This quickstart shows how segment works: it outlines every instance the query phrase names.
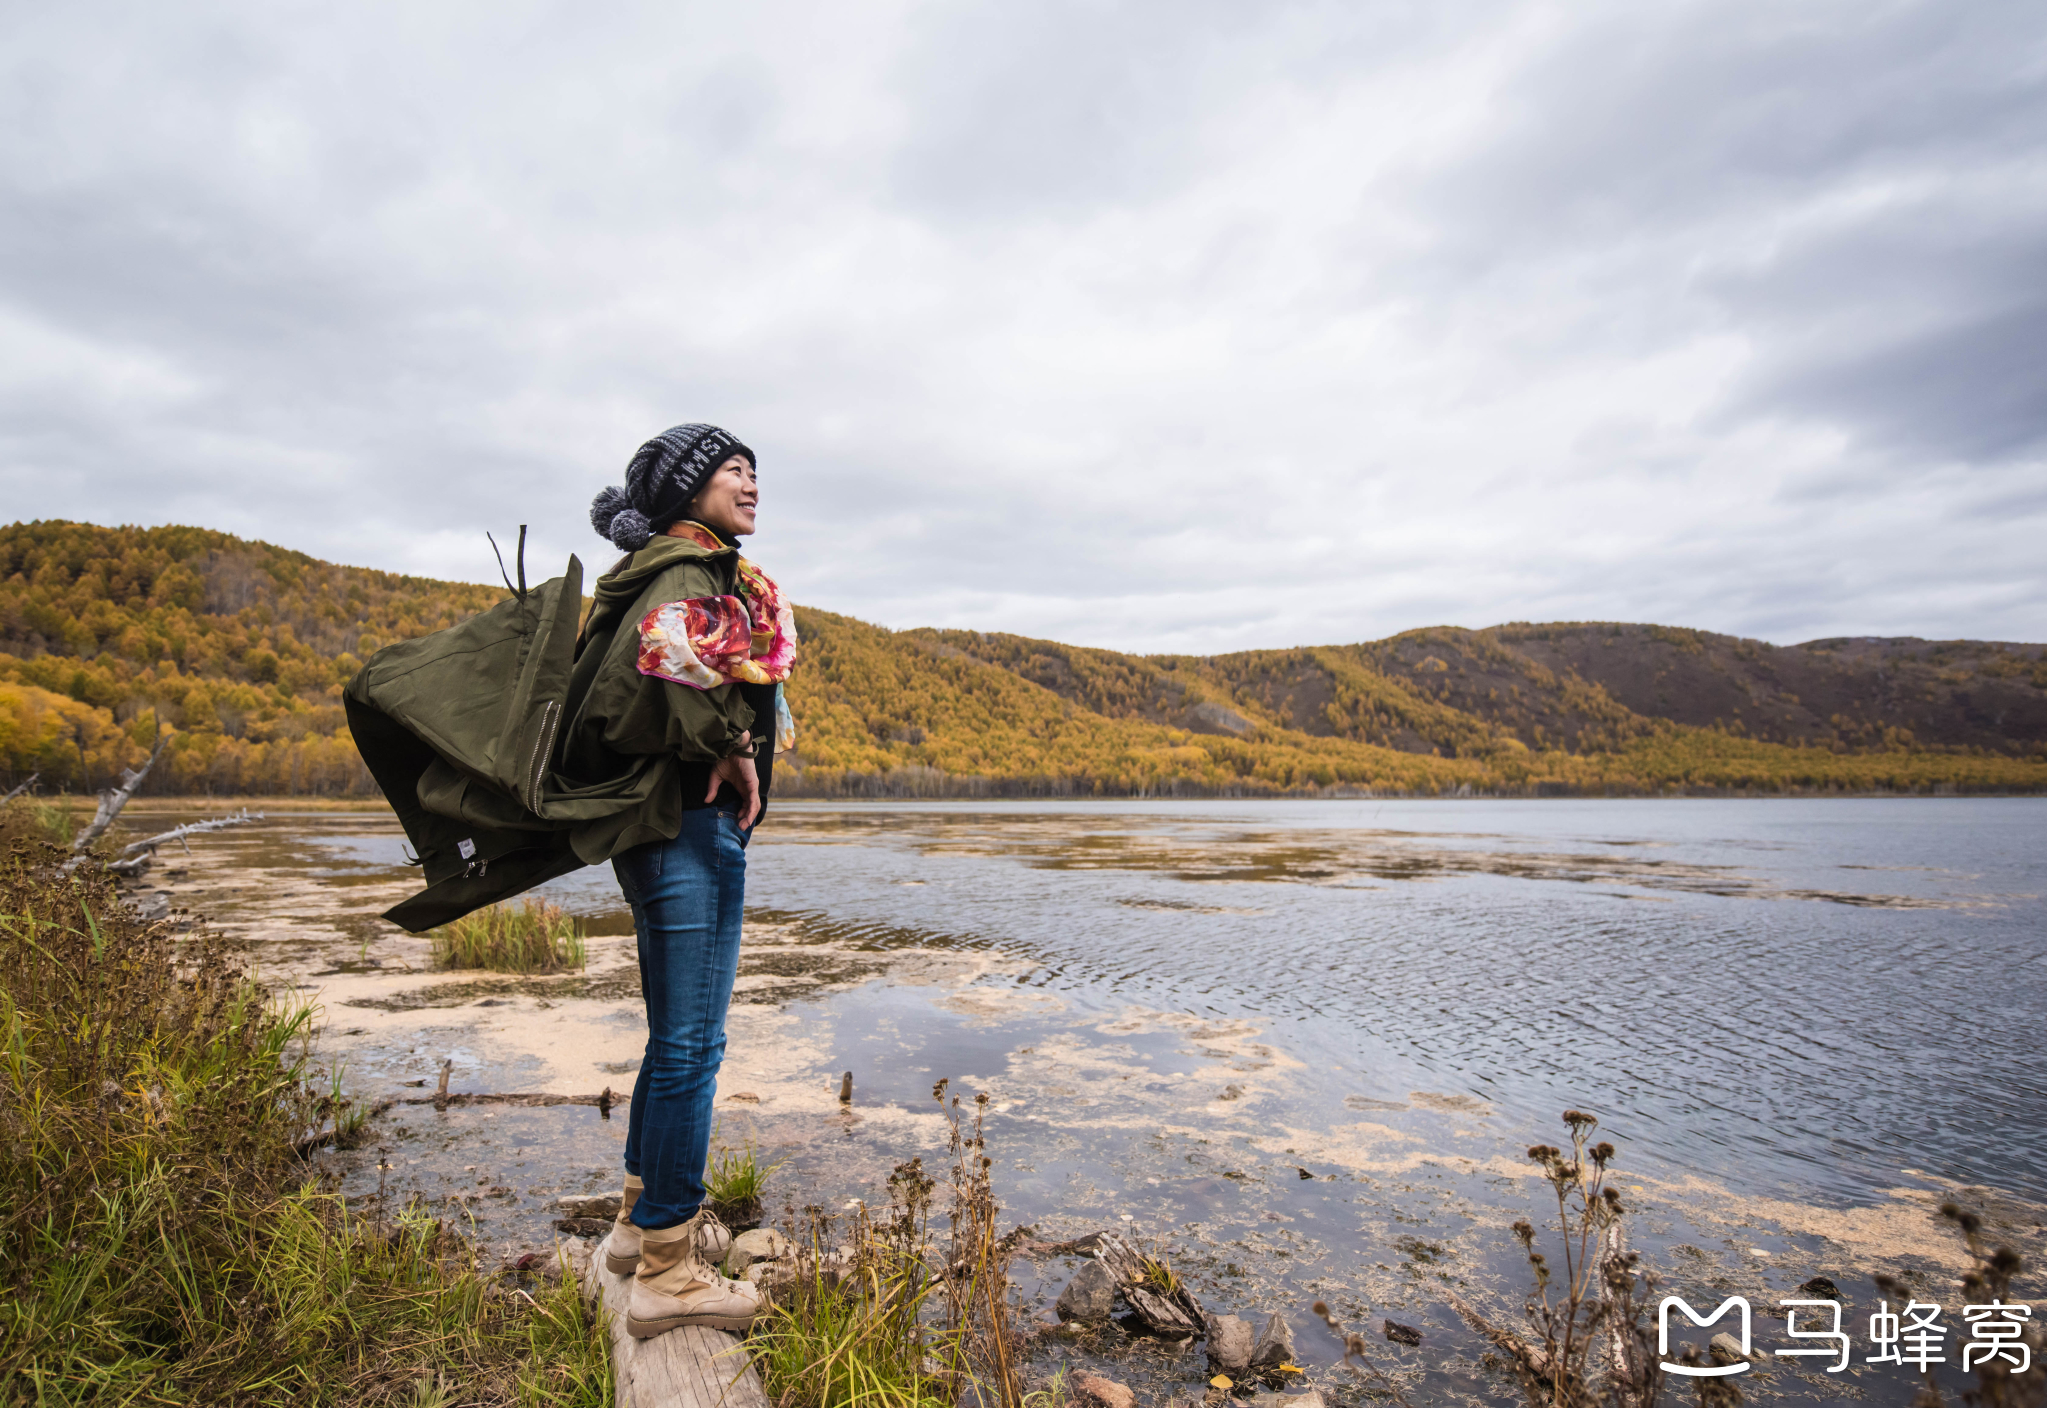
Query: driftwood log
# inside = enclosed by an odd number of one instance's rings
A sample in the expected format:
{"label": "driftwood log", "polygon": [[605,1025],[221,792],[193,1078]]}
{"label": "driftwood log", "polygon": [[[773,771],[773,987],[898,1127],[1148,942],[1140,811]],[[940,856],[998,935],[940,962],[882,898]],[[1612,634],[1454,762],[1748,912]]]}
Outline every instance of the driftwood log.
{"label": "driftwood log", "polygon": [[157,848],[174,841],[184,844],[188,837],[264,820],[263,814],[244,811],[185,825],[129,844],[106,867],[114,873],[132,877],[146,870]]}
{"label": "driftwood log", "polygon": [[1052,1243],[1029,1237],[1019,1242],[1017,1249],[1019,1255],[1034,1259],[1063,1256],[1093,1256],[1095,1249],[1104,1233],[1092,1232],[1075,1239]]}
{"label": "driftwood log", "polygon": [[395,1098],[381,1102],[372,1113],[378,1113],[398,1105],[432,1105],[439,1109],[458,1106],[501,1105],[520,1107],[541,1107],[570,1105],[593,1106],[604,1112],[629,1104],[629,1096],[615,1093],[608,1088],[602,1092],[594,1094],[517,1093],[447,1093],[443,1090],[432,1096]]}
{"label": "driftwood log", "polygon": [[633,1339],[625,1328],[631,1277],[615,1275],[606,1270],[593,1242],[577,1238],[563,1245],[563,1266],[574,1274],[588,1304],[609,1324],[617,1408],[768,1408],[768,1401],[758,1374],[739,1341],[732,1335],[703,1327],[685,1327],[645,1340]]}
{"label": "driftwood log", "polygon": [[120,784],[100,794],[94,820],[76,836],[72,844],[73,852],[83,854],[109,828],[151,770],[169,743],[169,735],[159,734],[156,744],[148,759],[137,769],[124,772]]}
{"label": "driftwood log", "polygon": [[33,786],[40,777],[40,771],[31,774],[25,781],[6,793],[4,797],[0,797],[0,805],[10,802]]}
{"label": "driftwood log", "polygon": [[1205,1317],[1197,1301],[1183,1285],[1169,1295],[1147,1280],[1148,1261],[1135,1247],[1113,1232],[1092,1233],[1092,1257],[1111,1274],[1126,1302],[1154,1333],[1170,1337],[1194,1337],[1204,1333]]}

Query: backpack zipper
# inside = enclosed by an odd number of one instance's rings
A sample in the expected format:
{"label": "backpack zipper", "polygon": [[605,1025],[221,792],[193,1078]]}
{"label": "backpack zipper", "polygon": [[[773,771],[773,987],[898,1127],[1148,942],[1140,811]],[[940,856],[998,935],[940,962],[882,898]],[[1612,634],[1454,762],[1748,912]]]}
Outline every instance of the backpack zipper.
{"label": "backpack zipper", "polygon": [[541,733],[536,742],[532,760],[529,766],[529,782],[526,803],[530,810],[535,810],[543,770],[551,756],[552,742],[559,713],[559,701],[549,700],[543,705],[543,719]]}

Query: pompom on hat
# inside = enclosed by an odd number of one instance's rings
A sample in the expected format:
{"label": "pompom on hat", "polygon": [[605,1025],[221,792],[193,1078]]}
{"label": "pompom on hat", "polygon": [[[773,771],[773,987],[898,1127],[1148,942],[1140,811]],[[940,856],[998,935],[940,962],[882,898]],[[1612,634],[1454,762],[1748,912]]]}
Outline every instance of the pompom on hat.
{"label": "pompom on hat", "polygon": [[759,461],[752,450],[720,427],[694,423],[674,427],[643,443],[628,465],[624,485],[607,487],[591,502],[590,521],[595,531],[626,552],[636,551],[676,520],[720,465],[737,454],[757,467]]}

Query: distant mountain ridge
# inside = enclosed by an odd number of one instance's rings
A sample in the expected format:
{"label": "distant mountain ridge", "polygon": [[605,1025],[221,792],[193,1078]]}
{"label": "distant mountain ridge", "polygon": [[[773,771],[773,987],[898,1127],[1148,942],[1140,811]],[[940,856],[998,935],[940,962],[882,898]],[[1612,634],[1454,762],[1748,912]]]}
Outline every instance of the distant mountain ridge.
{"label": "distant mountain ridge", "polygon": [[[1406,751],[1453,751],[1474,739],[1473,720],[1533,748],[1557,746],[1572,752],[1611,750],[1657,720],[1792,745],[1850,749],[1974,748],[2020,756],[2047,751],[2047,647],[2030,644],[1897,638],[1832,638],[1787,647],[1696,630],[1650,625],[1596,622],[1414,630],[1373,643],[1203,657],[1126,655],[1010,636],[958,631],[907,632],[1002,666],[1107,717],[1140,717],[1201,733],[1241,733],[1259,720],[1317,736],[1348,737]],[[1361,711],[1357,685],[1370,676],[1405,687],[1406,699],[1381,696]],[[1205,696],[1188,693],[1189,675],[1210,687]]]}
{"label": "distant mountain ridge", "polygon": [[[814,608],[798,608],[805,652],[789,688],[800,741],[777,786],[809,795],[1246,794],[1351,791],[1532,793],[2047,789],[2047,648],[2037,644],[1844,638],[1786,647],[1680,628],[1604,622],[1419,629],[1369,643],[1197,656],[1139,655],[972,630],[889,630]],[[137,760],[161,723],[175,738],[146,791],[190,793],[368,793],[374,790],[341,720],[339,688],[374,648],[450,624],[503,598],[503,590],[348,567],[210,530],[111,528],[53,520],[0,527],[0,778],[84,791]]]}

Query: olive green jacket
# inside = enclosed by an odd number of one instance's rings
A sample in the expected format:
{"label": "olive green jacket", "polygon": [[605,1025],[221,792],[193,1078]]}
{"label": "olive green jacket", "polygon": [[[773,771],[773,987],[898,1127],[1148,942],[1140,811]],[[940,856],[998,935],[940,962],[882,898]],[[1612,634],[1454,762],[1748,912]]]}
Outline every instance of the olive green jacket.
{"label": "olive green jacket", "polygon": [[424,930],[645,842],[673,838],[687,809],[703,806],[713,763],[736,752],[749,729],[762,738],[760,765],[763,798],[772,772],[773,686],[722,685],[703,691],[638,671],[639,624],[648,612],[667,602],[735,593],[737,553],[662,536],[597,581],[590,617],[579,634],[582,567],[573,557],[564,576],[513,597],[457,626],[385,648],[371,658],[343,692],[348,719],[362,757],[404,826],[428,886],[384,915],[412,932]]}

